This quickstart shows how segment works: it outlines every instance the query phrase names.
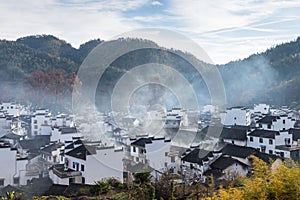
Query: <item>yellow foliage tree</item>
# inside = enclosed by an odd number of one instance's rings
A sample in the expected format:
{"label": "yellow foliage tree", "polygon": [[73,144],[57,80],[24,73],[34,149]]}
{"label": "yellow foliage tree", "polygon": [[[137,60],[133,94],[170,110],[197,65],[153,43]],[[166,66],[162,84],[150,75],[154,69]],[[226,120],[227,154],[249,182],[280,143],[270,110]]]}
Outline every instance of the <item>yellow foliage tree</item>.
{"label": "yellow foliage tree", "polygon": [[231,199],[250,200],[293,200],[300,199],[300,166],[291,160],[287,160],[283,163],[273,168],[269,165],[263,161],[253,156],[252,159],[253,173],[250,178],[246,177],[242,178],[242,187],[236,187],[230,186],[227,188],[221,188],[210,197],[206,200],[227,200]]}

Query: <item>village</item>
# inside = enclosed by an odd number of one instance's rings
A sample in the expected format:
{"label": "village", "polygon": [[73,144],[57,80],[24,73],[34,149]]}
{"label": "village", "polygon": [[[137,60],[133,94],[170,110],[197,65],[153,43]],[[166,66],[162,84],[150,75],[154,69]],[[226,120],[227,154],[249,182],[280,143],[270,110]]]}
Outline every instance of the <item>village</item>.
{"label": "village", "polygon": [[[53,185],[68,186],[72,184],[92,185],[97,181],[113,178],[123,183],[129,183],[133,181],[135,173],[150,172],[153,181],[158,180],[162,174],[167,173],[177,174],[176,182],[195,183],[209,183],[212,177],[218,181],[227,180],[232,180],[237,176],[247,176],[251,171],[251,156],[256,156],[267,163],[275,164],[285,159],[300,160],[300,140],[299,111],[293,110],[285,106],[278,108],[264,104],[256,104],[252,108],[240,107],[232,107],[220,112],[217,107],[210,105],[204,106],[201,111],[187,110],[176,108],[168,110],[153,110],[148,112],[146,117],[142,120],[130,115],[121,113],[98,113],[93,117],[71,115],[60,113],[53,115],[48,109],[32,108],[15,103],[0,103],[0,159],[1,165],[5,166],[0,172],[0,188],[3,189],[12,187],[16,190],[20,187],[32,184],[33,180],[49,179]],[[119,120],[114,120],[114,116],[118,116]]]}

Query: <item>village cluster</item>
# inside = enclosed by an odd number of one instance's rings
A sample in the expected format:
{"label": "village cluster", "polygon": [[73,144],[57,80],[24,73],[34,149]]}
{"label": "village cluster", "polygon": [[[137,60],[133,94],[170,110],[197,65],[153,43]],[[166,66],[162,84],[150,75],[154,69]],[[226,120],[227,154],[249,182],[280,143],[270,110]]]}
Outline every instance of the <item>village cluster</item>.
{"label": "village cluster", "polygon": [[[14,103],[0,103],[0,160],[1,166],[0,175],[0,187],[27,185],[34,179],[49,177],[55,185],[68,185],[72,183],[85,184],[93,184],[97,181],[112,177],[126,183],[132,181],[135,173],[149,171],[155,181],[165,172],[177,174],[178,181],[207,183],[212,175],[216,180],[233,179],[237,175],[248,175],[251,171],[250,155],[254,155],[267,162],[290,158],[296,161],[300,161],[300,128],[298,128],[299,112],[285,107],[275,108],[265,104],[254,105],[252,108],[238,107],[229,108],[224,111],[220,111],[214,106],[204,106],[201,112],[176,108],[164,111],[152,111],[147,114],[151,122],[149,128],[145,128],[146,121],[141,121],[133,116],[120,114],[119,124],[115,123],[111,114],[99,114],[94,121],[87,117],[83,119],[90,122],[76,121],[77,116],[62,114],[53,115],[48,109],[34,109]],[[163,124],[162,128],[154,129],[156,123]],[[92,127],[97,124],[98,129]]]}

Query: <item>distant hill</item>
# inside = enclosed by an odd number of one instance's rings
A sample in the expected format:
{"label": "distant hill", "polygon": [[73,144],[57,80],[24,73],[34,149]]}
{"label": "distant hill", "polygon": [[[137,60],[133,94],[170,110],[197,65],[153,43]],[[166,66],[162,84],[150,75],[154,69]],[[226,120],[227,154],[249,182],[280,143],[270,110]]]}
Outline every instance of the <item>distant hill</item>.
{"label": "distant hill", "polygon": [[292,105],[299,108],[300,98],[300,81],[299,77],[300,73],[300,37],[294,41],[287,43],[281,44],[269,49],[266,51],[258,54],[254,54],[245,59],[232,62],[222,66],[218,66],[220,70],[225,83],[228,99],[231,104],[237,105],[264,102],[271,104],[282,105]]}
{"label": "distant hill", "polygon": [[[262,102],[281,105],[285,104],[300,108],[300,38],[293,41],[275,46],[262,53],[254,54],[242,60],[234,61],[224,65],[217,65],[224,81],[226,92],[228,106],[241,105],[250,105],[254,103]],[[102,42],[100,39],[92,40],[83,44],[77,49],[73,47],[68,43],[52,35],[38,35],[20,38],[15,41],[0,40],[0,75],[1,81],[17,84],[23,84],[23,80],[24,76],[37,70],[41,70],[46,72],[52,69],[63,69],[69,73],[76,72],[84,59],[92,49]],[[108,95],[111,93],[115,83],[121,76],[135,66],[151,62],[165,64],[171,66],[180,71],[194,87],[203,92],[200,96],[202,103],[209,103],[209,95],[204,82],[193,70],[188,63],[173,54],[173,50],[162,50],[146,49],[128,53],[120,57],[114,61],[106,72],[106,76],[101,80],[102,86],[98,90]],[[142,40],[136,40],[136,42],[147,42]]]}

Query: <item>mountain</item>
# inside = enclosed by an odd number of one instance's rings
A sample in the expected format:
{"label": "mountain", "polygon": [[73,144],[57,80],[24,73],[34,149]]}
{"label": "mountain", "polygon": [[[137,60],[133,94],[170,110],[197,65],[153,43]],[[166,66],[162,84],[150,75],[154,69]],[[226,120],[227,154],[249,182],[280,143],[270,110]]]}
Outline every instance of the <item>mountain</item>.
{"label": "mountain", "polygon": [[300,73],[300,37],[294,41],[287,43],[281,44],[269,49],[266,51],[258,54],[254,54],[245,59],[232,62],[225,65],[218,66],[222,75],[226,88],[226,92],[229,99],[228,101],[235,105],[247,104],[251,104],[259,102],[264,102],[277,105],[295,105],[300,108],[299,106],[300,98],[300,81],[299,77]]}
{"label": "mountain", "polygon": [[[263,102],[273,105],[288,105],[300,108],[300,66],[300,38],[293,41],[275,46],[261,53],[254,54],[242,60],[234,61],[224,65],[217,65],[223,80],[227,98],[227,106],[246,105]],[[100,39],[92,40],[83,44],[77,49],[73,47],[65,41],[51,35],[38,35],[20,38],[15,41],[0,40],[0,76],[2,83],[7,82],[22,85],[24,76],[38,70],[46,72],[52,69],[64,69],[67,73],[76,72],[84,59],[92,49],[102,42]],[[100,81],[98,92],[104,93],[103,98],[106,99],[111,94],[113,89],[119,78],[135,66],[151,63],[157,63],[171,66],[183,75],[191,84],[196,91],[203,91],[198,94],[198,101],[204,104],[209,102],[209,93],[202,78],[196,74],[191,65],[178,56],[174,56],[176,51],[167,49],[159,50],[150,48],[131,52],[116,59],[106,71],[104,76]],[[149,41],[135,39],[134,42],[151,42]],[[188,54],[178,51],[176,53],[188,55]],[[154,101],[151,98],[143,101]],[[152,43],[153,47],[157,47],[156,43]],[[145,94],[150,90],[146,90],[142,92]],[[156,93],[162,89],[160,87]]]}

